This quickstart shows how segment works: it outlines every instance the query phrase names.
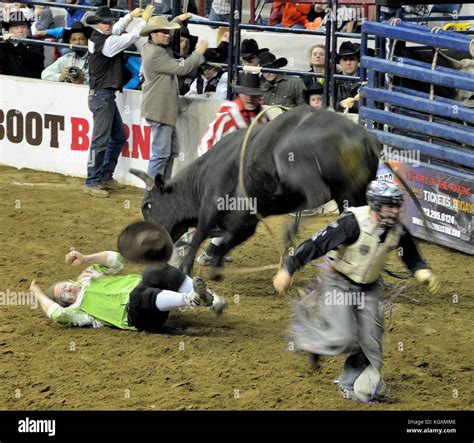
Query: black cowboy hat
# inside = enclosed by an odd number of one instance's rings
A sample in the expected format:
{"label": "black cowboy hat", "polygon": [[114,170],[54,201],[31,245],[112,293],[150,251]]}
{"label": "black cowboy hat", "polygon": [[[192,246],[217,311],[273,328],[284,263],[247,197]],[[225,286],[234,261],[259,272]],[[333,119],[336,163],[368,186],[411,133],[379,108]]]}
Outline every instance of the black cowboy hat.
{"label": "black cowboy hat", "polygon": [[358,58],[360,58],[360,44],[349,42],[351,41],[344,41],[340,46],[339,51],[337,54],[337,63],[343,57],[350,56],[354,56]]}
{"label": "black cowboy hat", "polygon": [[193,51],[198,41],[198,37],[191,34],[190,33],[188,28],[186,27],[182,27],[180,30],[180,37],[183,37],[188,39],[190,43],[190,53]]}
{"label": "black cowboy hat", "polygon": [[207,48],[204,54],[205,62],[200,66],[209,66],[209,63],[226,63],[227,61],[227,51],[222,48],[217,47],[219,48]]}
{"label": "black cowboy hat", "polygon": [[173,252],[173,243],[169,233],[162,226],[146,221],[139,221],[128,225],[120,234],[117,240],[117,247],[120,254],[128,260],[137,263],[147,263],[166,262],[170,259]]}
{"label": "black cowboy hat", "polygon": [[317,83],[312,84],[309,88],[303,91],[303,95],[305,103],[309,103],[310,96],[313,95],[323,95],[324,91],[323,85],[321,83],[317,82]]}
{"label": "black cowboy hat", "polygon": [[287,65],[288,64],[288,60],[286,58],[282,57],[277,59],[274,54],[268,51],[264,51],[266,52],[263,52],[259,55],[260,65],[262,67],[277,69],[281,68]]}
{"label": "black cowboy hat", "polygon": [[240,72],[238,76],[237,83],[231,83],[231,86],[234,91],[239,94],[243,94],[251,96],[261,96],[268,90],[260,86],[260,79],[259,75],[254,73],[250,73]]}
{"label": "black cowboy hat", "polygon": [[85,26],[80,22],[73,22],[72,26],[69,28],[65,28],[63,34],[63,42],[68,44],[73,33],[82,33],[87,37],[85,38],[89,39],[93,31],[92,27]]}
{"label": "black cowboy hat", "polygon": [[15,11],[11,11],[9,15],[8,21],[2,21],[2,25],[5,30],[8,31],[11,26],[25,25],[29,27],[31,27],[32,24],[34,20],[33,18],[29,18],[25,15],[23,11],[17,10]]}
{"label": "black cowboy hat", "polygon": [[260,54],[264,52],[268,52],[270,50],[267,48],[263,48],[259,49],[258,43],[253,39],[244,39],[241,44],[241,49],[240,56],[245,59],[250,58],[254,56],[258,56]]}
{"label": "black cowboy hat", "polygon": [[88,16],[85,20],[87,24],[91,25],[95,25],[99,23],[112,23],[117,21],[117,17],[113,14],[109,8],[105,6],[100,6],[95,12],[95,14]]}

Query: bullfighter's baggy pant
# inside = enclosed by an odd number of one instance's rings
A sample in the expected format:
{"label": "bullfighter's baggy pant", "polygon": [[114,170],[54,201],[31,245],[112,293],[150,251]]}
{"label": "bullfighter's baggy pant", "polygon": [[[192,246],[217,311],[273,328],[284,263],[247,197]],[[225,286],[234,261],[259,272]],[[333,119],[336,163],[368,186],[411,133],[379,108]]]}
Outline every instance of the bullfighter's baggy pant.
{"label": "bullfighter's baggy pant", "polygon": [[100,89],[96,91],[90,91],[88,104],[90,110],[93,114],[93,136],[90,149],[87,172],[86,186],[97,186],[112,179],[117,162],[126,138],[123,122],[115,101],[115,90]]}
{"label": "bullfighter's baggy pant", "polygon": [[382,344],[384,315],[383,310],[382,289],[379,281],[369,285],[357,285],[341,275],[326,269],[321,277],[321,284],[315,294],[317,298],[315,306],[316,316],[310,334],[295,334],[295,348],[304,350],[321,355],[338,355],[344,353],[350,353],[349,357],[345,361],[339,381],[341,389],[352,389],[355,381],[366,367],[371,363],[380,373],[382,366]]}

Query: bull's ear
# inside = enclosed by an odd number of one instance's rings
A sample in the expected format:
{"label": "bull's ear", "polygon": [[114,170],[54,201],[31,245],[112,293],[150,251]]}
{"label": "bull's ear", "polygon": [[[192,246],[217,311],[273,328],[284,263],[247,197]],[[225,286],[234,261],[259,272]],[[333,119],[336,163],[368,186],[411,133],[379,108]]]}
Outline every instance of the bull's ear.
{"label": "bull's ear", "polygon": [[163,191],[165,187],[166,181],[164,176],[160,174],[157,174],[155,177],[155,184],[156,188],[160,190],[161,193]]}

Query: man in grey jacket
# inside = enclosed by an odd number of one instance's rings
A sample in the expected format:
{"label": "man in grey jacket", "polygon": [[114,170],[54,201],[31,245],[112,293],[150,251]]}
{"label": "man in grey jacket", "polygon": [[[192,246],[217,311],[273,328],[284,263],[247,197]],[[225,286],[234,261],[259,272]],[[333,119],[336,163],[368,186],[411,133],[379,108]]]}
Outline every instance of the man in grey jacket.
{"label": "man in grey jacket", "polygon": [[152,130],[151,156],[148,168],[148,174],[153,177],[159,174],[170,178],[174,159],[179,153],[178,141],[175,127],[178,115],[178,83],[177,76],[184,76],[197,69],[204,61],[204,53],[207,48],[207,43],[200,41],[192,55],[185,59],[178,60],[174,58],[170,43],[170,30],[180,28],[179,22],[189,19],[190,14],[182,14],[170,23],[165,16],[157,16],[150,19],[147,26],[142,30],[141,36],[148,36],[148,42],[143,45],[142,52],[142,65],[145,81],[142,88],[143,94],[141,108],[141,116],[146,119]]}

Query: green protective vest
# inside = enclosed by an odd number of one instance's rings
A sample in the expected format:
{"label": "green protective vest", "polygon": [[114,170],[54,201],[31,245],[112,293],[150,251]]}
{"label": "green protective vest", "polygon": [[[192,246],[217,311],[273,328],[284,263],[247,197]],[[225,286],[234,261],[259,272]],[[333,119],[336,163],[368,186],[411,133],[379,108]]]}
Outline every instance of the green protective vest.
{"label": "green protective vest", "polygon": [[331,251],[327,254],[333,266],[337,271],[346,276],[353,281],[362,284],[367,284],[375,282],[379,278],[387,260],[388,253],[396,249],[398,245],[402,230],[401,224],[398,224],[389,231],[384,242],[380,243],[380,238],[376,230],[376,226],[371,219],[369,206],[351,207],[345,211],[353,213],[358,223],[360,230],[360,236],[354,244],[347,246],[341,246],[335,250]]}
{"label": "green protective vest", "polygon": [[142,276],[133,274],[122,276],[116,276],[110,275],[101,277],[96,280],[92,280],[86,289],[81,303],[78,309],[85,312],[100,321],[112,326],[122,329],[136,329],[128,325],[126,306],[129,301],[129,293],[142,281]]}

